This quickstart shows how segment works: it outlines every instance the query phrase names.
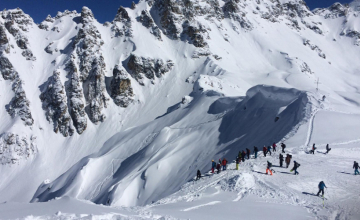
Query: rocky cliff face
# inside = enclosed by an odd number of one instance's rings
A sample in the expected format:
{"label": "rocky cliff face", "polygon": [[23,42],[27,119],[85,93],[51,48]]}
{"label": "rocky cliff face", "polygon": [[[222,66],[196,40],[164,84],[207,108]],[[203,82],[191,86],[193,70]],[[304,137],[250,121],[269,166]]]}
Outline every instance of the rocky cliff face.
{"label": "rocky cliff face", "polygon": [[[19,48],[23,58],[29,62],[37,62],[36,67],[43,61],[36,60],[29,36],[32,30],[36,29],[46,35],[46,43],[39,54],[50,57],[51,63],[42,64],[49,73],[46,81],[40,89],[42,106],[47,120],[52,123],[54,131],[70,137],[76,131],[80,135],[88,128],[88,120],[95,125],[106,120],[106,109],[109,105],[109,98],[112,98],[117,107],[127,108],[131,103],[136,103],[136,85],[130,82],[137,82],[145,88],[146,82],[156,84],[157,79],[174,70],[177,62],[166,58],[154,58],[167,56],[143,55],[138,55],[135,40],[139,35],[137,25],[141,25],[160,43],[168,44],[168,40],[175,42],[184,42],[194,48],[187,59],[196,60],[203,59],[221,61],[223,57],[214,53],[214,45],[233,43],[237,39],[230,39],[225,24],[238,34],[252,33],[261,29],[265,22],[285,25],[292,31],[298,33],[309,30],[318,35],[323,36],[326,30],[319,17],[329,20],[338,19],[345,19],[343,29],[339,32],[341,36],[354,39],[354,45],[360,45],[360,33],[346,21],[359,15],[359,10],[356,5],[344,5],[336,3],[328,8],[310,11],[305,2],[301,0],[282,1],[274,0],[270,1],[256,0],[249,1],[241,0],[147,0],[141,3],[140,10],[134,2],[130,10],[121,6],[117,10],[113,21],[100,25],[89,8],[84,7],[80,13],[66,10],[58,13],[55,17],[48,16],[37,27],[29,15],[18,9],[0,12],[0,70],[3,78],[12,82],[13,98],[6,106],[7,111],[14,119],[17,115],[28,126],[32,126],[34,122],[22,80],[14,65],[8,57]],[[308,48],[309,53],[313,53],[331,63],[324,49],[308,38],[301,37],[303,45]],[[297,58],[292,58],[290,53],[285,59],[303,73],[315,74],[309,63]],[[65,40],[58,36],[65,30],[72,36]],[[108,61],[119,53],[123,54],[107,66]],[[73,26],[69,28],[64,25],[69,20]],[[211,39],[219,33],[220,38]],[[108,52],[111,47],[113,52]]]}

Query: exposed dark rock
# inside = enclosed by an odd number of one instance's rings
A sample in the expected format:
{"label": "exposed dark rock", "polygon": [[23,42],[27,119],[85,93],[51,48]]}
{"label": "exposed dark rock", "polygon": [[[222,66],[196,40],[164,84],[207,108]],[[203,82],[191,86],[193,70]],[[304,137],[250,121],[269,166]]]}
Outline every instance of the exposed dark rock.
{"label": "exposed dark rock", "polygon": [[70,115],[69,115],[67,106],[65,90],[60,79],[60,72],[55,70],[52,76],[48,80],[45,84],[45,89],[41,92],[40,98],[42,102],[42,106],[46,113],[46,118],[48,121],[53,123],[54,131],[56,133],[60,132],[64,137],[71,136],[73,135],[74,131],[73,127],[72,127]]}
{"label": "exposed dark rock", "polygon": [[[196,47],[204,47],[208,45],[206,41],[205,40],[203,35],[207,34],[208,35],[207,31],[204,26],[198,23],[194,24],[192,24],[188,21],[185,21],[183,25],[183,34],[187,35],[190,39],[190,43],[191,43]],[[207,38],[209,38],[208,36]]]}
{"label": "exposed dark rock", "polygon": [[80,86],[80,81],[75,63],[72,58],[67,64],[66,69],[67,70],[70,77],[70,81],[69,85],[66,89],[68,95],[69,111],[70,114],[73,121],[73,124],[76,129],[78,134],[81,134],[86,130],[87,126],[87,120],[85,110],[84,97],[81,85]]}
{"label": "exposed dark rock", "polygon": [[160,59],[156,59],[141,57],[131,54],[127,65],[129,69],[131,72],[132,77],[136,79],[139,83],[143,85],[142,78],[143,80],[143,76],[151,80],[155,80],[155,76],[159,78],[165,73],[170,71],[174,65],[174,63],[170,60],[169,60],[165,63],[164,61]]}
{"label": "exposed dark rock", "polygon": [[113,99],[115,104],[121,107],[125,107],[126,108],[129,104],[133,102],[133,98],[131,97],[135,94],[133,94],[133,90],[131,86],[131,81],[128,76],[128,75],[124,69],[120,69],[118,65],[116,65],[113,70],[113,78],[111,82],[111,96]]}
{"label": "exposed dark rock", "polygon": [[132,31],[131,27],[132,27],[131,23],[131,19],[128,14],[128,13],[124,7],[120,6],[114,19],[112,23],[113,23],[113,27],[112,25],[111,29],[113,33],[113,37],[121,37],[125,35],[125,36],[130,37],[132,36]]}
{"label": "exposed dark rock", "polygon": [[142,25],[149,29],[150,29],[150,33],[152,33],[158,40],[162,40],[161,36],[161,32],[159,28],[156,25],[154,21],[151,17],[148,11],[143,10],[141,13],[141,14],[137,19]]}

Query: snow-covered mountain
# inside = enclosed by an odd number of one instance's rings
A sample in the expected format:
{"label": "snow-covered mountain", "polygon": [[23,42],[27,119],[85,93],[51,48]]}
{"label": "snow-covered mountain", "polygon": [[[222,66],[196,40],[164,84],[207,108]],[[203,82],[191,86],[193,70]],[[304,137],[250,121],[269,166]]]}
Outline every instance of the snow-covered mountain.
{"label": "snow-covered mountain", "polygon": [[106,205],[121,206],[146,205],[170,195],[178,190],[193,177],[197,169],[208,172],[211,158],[235,158],[239,150],[282,142],[302,151],[316,139],[321,144],[327,143],[328,133],[320,133],[325,137],[315,137],[311,129],[305,132],[313,122],[315,115],[319,114],[329,118],[321,121],[320,130],[329,124],[338,126],[336,143],[358,140],[360,105],[360,0],[355,1],[347,5],[336,3],[327,8],[310,11],[303,0],[142,0],[130,8],[119,7],[112,22],[99,23],[89,8],[83,7],[81,13],[74,11],[59,12],[56,17],[49,16],[39,24],[35,24],[30,16],[20,9],[6,10],[0,12],[0,110],[0,150],[1,166],[0,201],[47,201],[57,197],[68,196]]}

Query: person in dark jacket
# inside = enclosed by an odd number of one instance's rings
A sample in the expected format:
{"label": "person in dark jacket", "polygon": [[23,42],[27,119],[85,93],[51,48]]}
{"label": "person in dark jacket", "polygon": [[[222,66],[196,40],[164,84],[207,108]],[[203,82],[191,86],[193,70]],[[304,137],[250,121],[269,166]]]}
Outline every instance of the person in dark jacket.
{"label": "person in dark jacket", "polygon": [[242,152],[242,162],[246,162],[245,161],[246,154],[244,150]]}
{"label": "person in dark jacket", "polygon": [[268,146],[267,149],[267,153],[269,153],[271,157],[271,146]]}
{"label": "person in dark jacket", "polygon": [[197,170],[197,174],[196,181],[201,179],[201,174],[200,170]]}
{"label": "person in dark jacket", "polygon": [[267,175],[269,170],[270,174],[271,176],[273,174],[271,169],[272,165],[273,164],[268,161],[267,162],[267,166],[266,173]]}
{"label": "person in dark jacket", "polygon": [[282,153],[285,153],[285,150],[284,150],[286,147],[287,146],[283,143],[281,143]]}
{"label": "person in dark jacket", "polygon": [[239,166],[240,162],[241,161],[239,157],[237,157],[236,160],[236,170],[239,170]]}
{"label": "person in dark jacket", "polygon": [[226,170],[226,167],[228,162],[225,158],[222,160],[222,164],[223,170]]}
{"label": "person in dark jacket", "polygon": [[212,167],[211,170],[213,174],[216,167],[216,163],[213,159],[212,162]]}
{"label": "person in dark jacket", "polygon": [[219,174],[221,170],[221,163],[218,163],[216,167],[217,171],[217,174]]}
{"label": "person in dark jacket", "polygon": [[353,167],[355,170],[355,175],[360,174],[358,168],[359,170],[359,165],[355,160],[354,163]]}
{"label": "person in dark jacket", "polygon": [[296,172],[293,174],[298,175],[299,175],[299,172],[297,172],[298,167],[299,169],[300,164],[295,161],[294,162],[294,166],[291,171],[291,172],[294,171]]}
{"label": "person in dark jacket", "polygon": [[317,196],[319,196],[320,192],[322,192],[322,196],[324,196],[324,188],[327,188],[324,182],[322,181],[321,181],[318,186],[319,190],[319,193],[318,191]]}
{"label": "person in dark jacket", "polygon": [[286,168],[288,168],[291,162],[291,160],[292,156],[289,154],[288,153],[285,160],[286,166]]}
{"label": "person in dark jacket", "polygon": [[265,158],[266,157],[267,149],[265,145],[263,148],[263,152]]}
{"label": "person in dark jacket", "polygon": [[331,148],[329,148],[329,144],[326,145],[326,151],[327,149],[326,154],[328,154],[330,152]]}
{"label": "person in dark jacket", "polygon": [[278,146],[274,143],[273,142],[272,149],[273,147],[273,152],[276,152],[276,147]]}
{"label": "person in dark jacket", "polygon": [[257,157],[258,149],[255,145],[254,147],[254,152],[255,160]]}
{"label": "person in dark jacket", "polygon": [[284,166],[283,165],[283,163],[284,159],[282,154],[279,154],[280,167]]}
{"label": "person in dark jacket", "polygon": [[315,142],[312,147],[312,150],[310,150],[310,153],[314,154],[314,153],[317,148],[315,146]]}
{"label": "person in dark jacket", "polygon": [[250,149],[246,148],[247,159],[250,159]]}

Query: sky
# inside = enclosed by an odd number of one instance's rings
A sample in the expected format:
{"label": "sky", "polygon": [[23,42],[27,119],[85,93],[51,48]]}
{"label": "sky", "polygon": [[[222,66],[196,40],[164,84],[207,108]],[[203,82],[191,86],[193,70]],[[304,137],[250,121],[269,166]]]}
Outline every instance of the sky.
{"label": "sky", "polygon": [[[0,0],[0,9],[11,9],[19,7],[26,13],[32,17],[36,23],[39,23],[45,19],[48,14],[54,17],[58,11],[62,12],[67,9],[73,11],[71,10],[81,11],[82,6],[86,6],[90,8],[93,12],[97,20],[102,23],[106,21],[112,21],[116,13],[119,6],[130,7],[132,0]],[[352,0],[310,0],[305,0],[308,6],[312,9],[320,7],[327,7],[336,2],[344,3],[348,3]],[[136,4],[139,0],[134,0]]]}

